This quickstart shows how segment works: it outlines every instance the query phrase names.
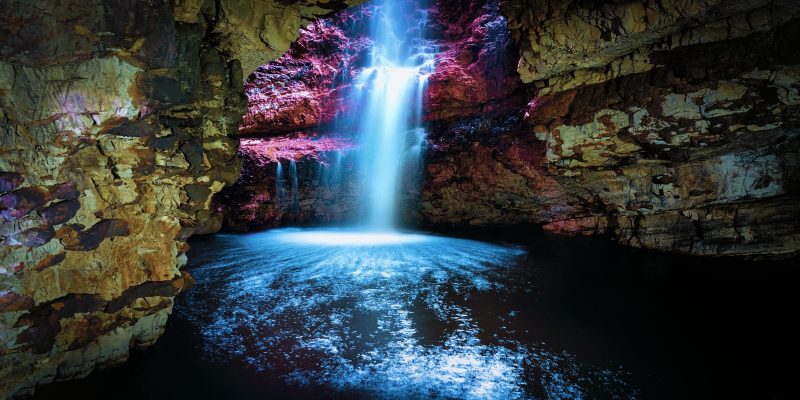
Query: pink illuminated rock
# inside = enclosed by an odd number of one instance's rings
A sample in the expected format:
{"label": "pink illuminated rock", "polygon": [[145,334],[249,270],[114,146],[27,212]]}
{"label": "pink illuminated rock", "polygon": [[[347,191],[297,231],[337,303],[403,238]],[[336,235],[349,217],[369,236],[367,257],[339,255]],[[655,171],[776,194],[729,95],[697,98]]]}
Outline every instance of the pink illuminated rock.
{"label": "pink illuminated rock", "polygon": [[242,138],[239,155],[243,163],[242,174],[238,182],[215,199],[215,208],[225,215],[225,225],[227,229],[240,231],[291,224],[302,224],[336,222],[349,219],[357,211],[356,174],[353,164],[346,156],[353,143],[345,139],[326,137],[316,139],[301,135],[271,138]]}
{"label": "pink illuminated rock", "polygon": [[505,19],[500,13],[496,3],[476,0],[468,1],[439,0],[431,9],[431,35],[438,39],[439,50],[436,59],[436,71],[429,78],[429,87],[426,105],[429,121],[476,115],[480,113],[513,107],[513,94],[521,85],[516,69],[517,51],[509,34]]}
{"label": "pink illuminated rock", "polygon": [[320,153],[345,150],[353,147],[352,142],[344,139],[327,137],[316,140],[305,137],[281,137],[267,139],[259,138],[241,139],[239,153],[244,157],[260,160],[265,163],[273,162],[277,162],[281,160],[299,160],[305,158],[310,158],[319,161]]}
{"label": "pink illuminated rock", "polygon": [[[361,64],[370,42],[359,30],[363,30],[363,13],[369,13],[369,8],[359,8],[354,11],[345,12],[330,19],[314,22],[301,32],[296,43],[278,60],[260,67],[251,74],[245,85],[245,91],[248,98],[248,111],[243,118],[239,133],[248,134],[270,132],[282,132],[310,128],[332,121],[338,110],[345,106],[342,97],[354,66]],[[349,75],[344,80],[342,75]]]}
{"label": "pink illuminated rock", "polygon": [[[347,112],[348,104],[345,98],[352,82],[366,64],[369,55],[368,18],[372,13],[370,6],[366,5],[342,13],[332,18],[315,22],[301,32],[298,40],[282,58],[259,68],[251,74],[245,85],[245,90],[248,97],[248,109],[240,129],[241,134],[261,134],[266,135],[313,128],[332,123],[337,113]],[[430,7],[426,35],[437,50],[435,71],[429,78],[429,89],[425,99],[426,120],[437,120],[468,116],[490,111],[505,110],[515,107],[518,99],[513,95],[521,86],[516,70],[517,52],[497,5],[478,0],[466,2],[440,0]],[[416,7],[410,0],[408,7]]]}

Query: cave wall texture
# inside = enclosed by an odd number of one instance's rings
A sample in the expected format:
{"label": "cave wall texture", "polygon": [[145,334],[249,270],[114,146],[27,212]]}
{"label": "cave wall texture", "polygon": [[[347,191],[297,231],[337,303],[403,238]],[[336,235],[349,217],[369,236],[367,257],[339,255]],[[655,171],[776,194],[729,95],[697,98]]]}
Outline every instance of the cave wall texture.
{"label": "cave wall texture", "polygon": [[[346,141],[313,141],[347,104],[342,98],[347,88],[341,74],[354,74],[363,64],[368,43],[358,8],[316,23],[311,22],[358,1],[118,0],[89,1],[0,0],[0,366],[0,395],[26,394],[37,384],[83,376],[96,367],[124,362],[131,347],[147,347],[160,336],[175,295],[191,285],[191,276],[181,272],[189,235],[217,231],[224,221],[231,229],[344,220],[357,208],[353,182],[345,180],[335,191],[326,190],[317,168],[354,145]],[[624,245],[691,254],[778,257],[797,255],[800,246],[799,159],[800,106],[800,4],[792,0],[516,0],[432,1],[429,28],[440,49],[426,102],[429,129],[422,186],[408,185],[404,211],[406,222],[430,226],[474,226],[540,224],[547,231],[565,234],[605,235]],[[297,196],[278,196],[275,179],[276,160],[295,159],[299,175]],[[285,56],[300,26],[312,24]],[[352,167],[344,161],[341,174],[352,177]],[[233,186],[242,163],[246,166],[241,180]],[[240,135],[250,136],[237,154]]]}
{"label": "cave wall texture", "polygon": [[124,362],[130,349],[151,346],[161,334],[175,295],[191,285],[192,277],[182,272],[189,235],[217,230],[221,219],[208,210],[212,195],[239,177],[237,128],[246,109],[242,77],[285,52],[301,26],[348,6],[353,1],[125,0],[1,0],[0,5],[0,261],[0,398],[29,393],[36,384],[84,376],[96,367]]}
{"label": "cave wall texture", "polygon": [[[798,162],[800,56],[794,46],[800,38],[800,3],[783,0],[678,1],[436,1],[430,7],[429,35],[440,47],[435,74],[430,79],[426,105],[429,127],[422,189],[407,188],[404,215],[407,223],[438,227],[538,224],[547,232],[607,236],[623,245],[698,255],[733,255],[757,258],[795,256],[800,248],[800,216]],[[339,94],[346,92],[346,82],[331,79],[331,70],[355,73],[363,64],[364,38],[358,36],[359,13],[348,11],[342,19],[316,22],[283,58],[258,70],[245,85],[251,107],[241,132],[284,138],[321,134],[317,126],[330,123],[337,111],[347,109]],[[304,176],[297,202],[275,200],[275,183],[268,173],[248,180],[250,166],[262,171],[276,162],[254,148],[242,153],[246,171],[239,184],[223,191],[222,204],[229,207],[225,225],[233,229],[342,220],[351,214],[357,197],[341,195],[332,201],[321,182]],[[296,154],[293,158],[308,171],[333,149],[326,147]],[[281,146],[273,142],[268,152],[277,153]],[[292,81],[289,91],[277,83]],[[330,52],[347,45],[346,52]],[[341,36],[358,38],[347,43]]]}
{"label": "cave wall texture", "polygon": [[800,2],[734,0],[730,1],[518,1],[505,3],[502,9],[521,54],[517,69],[523,82],[534,86],[517,134],[479,135],[469,149],[443,155],[443,162],[433,166],[422,209],[423,218],[433,222],[485,224],[524,219],[544,224],[545,230],[559,233],[606,234],[625,245],[700,255],[788,256],[797,254],[800,244],[800,203],[798,199],[798,119],[800,60],[795,45],[800,37]]}

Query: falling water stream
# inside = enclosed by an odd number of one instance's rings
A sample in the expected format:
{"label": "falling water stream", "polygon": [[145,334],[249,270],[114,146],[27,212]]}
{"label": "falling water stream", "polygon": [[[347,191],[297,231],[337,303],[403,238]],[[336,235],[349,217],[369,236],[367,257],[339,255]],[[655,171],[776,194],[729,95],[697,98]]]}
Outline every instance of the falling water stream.
{"label": "falling water stream", "polygon": [[383,1],[377,7],[378,11],[372,20],[371,33],[374,42],[369,65],[361,74],[357,80],[352,98],[357,102],[356,108],[360,114],[359,134],[360,140],[360,152],[362,202],[366,207],[363,218],[366,226],[374,230],[391,230],[395,227],[399,186],[404,161],[410,156],[419,157],[419,150],[422,98],[427,78],[435,68],[434,47],[423,38],[427,15],[423,10],[413,10],[414,18],[407,18],[408,10],[401,9],[401,2]]}

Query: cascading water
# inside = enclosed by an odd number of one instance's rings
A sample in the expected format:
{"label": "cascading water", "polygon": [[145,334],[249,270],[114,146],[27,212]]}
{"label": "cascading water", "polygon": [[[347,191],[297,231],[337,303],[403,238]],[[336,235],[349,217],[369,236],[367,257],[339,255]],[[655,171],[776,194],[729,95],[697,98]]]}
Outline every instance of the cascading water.
{"label": "cascading water", "polygon": [[290,165],[291,192],[292,196],[292,206],[296,207],[299,200],[299,192],[298,171],[296,162],[294,159],[290,159],[289,163]]}
{"label": "cascading water", "polygon": [[360,161],[362,181],[361,196],[364,205],[362,221],[371,230],[391,230],[395,227],[399,190],[404,161],[411,157],[418,158],[422,134],[421,119],[422,97],[428,77],[434,70],[435,49],[423,38],[427,16],[424,10],[403,10],[399,1],[383,0],[375,4],[375,15],[372,20],[371,29],[373,44],[369,65],[358,78],[354,86],[355,92],[352,97],[357,103],[355,109],[359,116]]}

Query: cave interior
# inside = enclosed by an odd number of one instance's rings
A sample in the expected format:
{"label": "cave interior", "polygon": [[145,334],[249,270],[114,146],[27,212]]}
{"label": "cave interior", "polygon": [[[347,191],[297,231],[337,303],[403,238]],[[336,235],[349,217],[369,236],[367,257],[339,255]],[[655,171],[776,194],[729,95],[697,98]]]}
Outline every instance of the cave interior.
{"label": "cave interior", "polygon": [[793,0],[119,0],[0,0],[0,398],[65,399],[301,398],[586,399],[795,398],[799,331],[793,322],[800,272],[800,3]]}

